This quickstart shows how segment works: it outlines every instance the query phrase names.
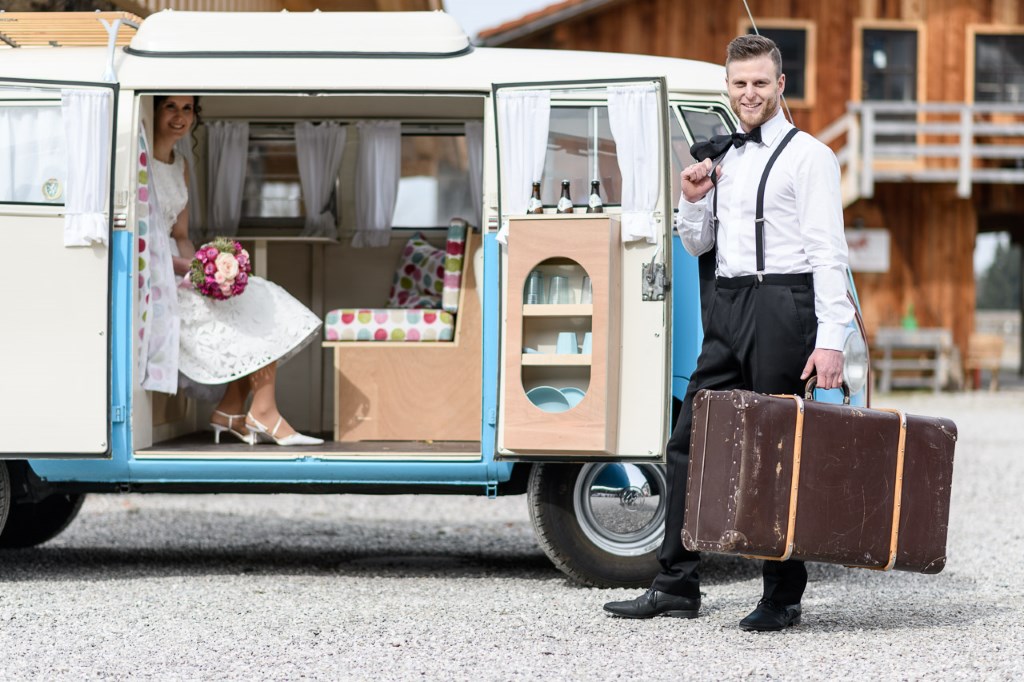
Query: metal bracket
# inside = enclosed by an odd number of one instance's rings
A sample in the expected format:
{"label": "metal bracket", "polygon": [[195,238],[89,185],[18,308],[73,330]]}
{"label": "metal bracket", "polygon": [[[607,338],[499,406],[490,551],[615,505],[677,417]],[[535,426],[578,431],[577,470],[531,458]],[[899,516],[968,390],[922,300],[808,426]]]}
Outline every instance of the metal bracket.
{"label": "metal bracket", "polygon": [[493,499],[497,498],[498,494],[498,485],[497,481],[488,481],[486,485],[486,497],[489,499]]}
{"label": "metal bracket", "polygon": [[667,292],[671,286],[664,263],[656,263],[652,261],[651,263],[646,263],[642,265],[642,301],[664,301]]}

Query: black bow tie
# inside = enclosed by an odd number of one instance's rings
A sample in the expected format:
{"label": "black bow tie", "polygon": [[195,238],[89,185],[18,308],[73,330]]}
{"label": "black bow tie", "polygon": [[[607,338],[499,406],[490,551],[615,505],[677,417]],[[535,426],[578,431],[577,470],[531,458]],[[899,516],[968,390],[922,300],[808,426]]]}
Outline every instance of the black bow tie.
{"label": "black bow tie", "polygon": [[732,142],[735,147],[741,147],[747,142],[761,143],[761,128],[757,127],[748,133],[736,132],[731,135]]}
{"label": "black bow tie", "polygon": [[696,143],[691,146],[691,154],[697,162],[709,158],[715,159],[723,155],[730,146],[740,147],[749,141],[761,143],[761,130],[759,126],[749,133],[736,132],[732,134],[716,135],[705,141]]}

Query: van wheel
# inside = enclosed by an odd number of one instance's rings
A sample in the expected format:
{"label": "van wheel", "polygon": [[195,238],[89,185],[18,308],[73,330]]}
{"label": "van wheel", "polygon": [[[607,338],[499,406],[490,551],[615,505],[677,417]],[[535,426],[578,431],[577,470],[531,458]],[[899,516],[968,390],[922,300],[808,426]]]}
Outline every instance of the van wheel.
{"label": "van wheel", "polygon": [[5,462],[0,462],[0,532],[5,528],[10,506],[11,488],[8,468]]}
{"label": "van wheel", "polygon": [[85,498],[85,494],[53,494],[37,502],[14,503],[10,505],[6,523],[0,533],[0,548],[25,548],[41,544],[55,537],[67,527],[78,513]]}
{"label": "van wheel", "polygon": [[529,479],[528,492],[531,520],[540,545],[556,567],[581,584],[600,587],[647,587],[660,569],[655,556],[664,535],[666,478],[664,468],[657,464],[615,462],[579,464],[534,464]]}

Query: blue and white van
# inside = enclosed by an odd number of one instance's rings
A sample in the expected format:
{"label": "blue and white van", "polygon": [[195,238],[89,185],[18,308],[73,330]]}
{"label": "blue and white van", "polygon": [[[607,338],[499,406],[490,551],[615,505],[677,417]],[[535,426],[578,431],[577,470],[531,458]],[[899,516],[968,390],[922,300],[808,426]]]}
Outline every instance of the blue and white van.
{"label": "blue and white van", "polygon": [[[654,574],[665,509],[663,448],[698,352],[701,337],[696,264],[673,234],[673,212],[690,143],[736,125],[723,94],[724,68],[695,61],[632,55],[476,48],[444,13],[195,13],[164,11],[144,20],[127,47],[0,48],[0,234],[6,257],[0,272],[0,515],[0,547],[42,544],[68,526],[86,493],[161,492],[526,494],[539,542],[555,564],[575,580],[592,585],[642,585]],[[182,151],[190,157],[193,241],[232,234],[253,254],[254,271],[286,288],[326,321],[321,339],[280,368],[277,400],[296,429],[326,435],[323,447],[215,444],[207,424],[212,405],[196,398],[146,391],[139,376],[146,301],[145,148],[154,95],[199,95],[203,121]],[[306,122],[339,130],[343,152],[314,183],[296,143],[296,125]],[[401,289],[415,255],[443,271],[443,291],[428,306],[403,307]],[[867,351],[858,317],[847,342],[847,379],[857,404],[866,404]],[[380,170],[374,128],[387,128],[400,149],[400,169]],[[539,213],[528,203],[537,168],[541,169]],[[574,212],[556,212],[565,179]],[[604,210],[587,212],[592,179]],[[87,95],[97,104],[85,113],[70,100]],[[78,232],[89,220],[98,233],[83,242]]]}

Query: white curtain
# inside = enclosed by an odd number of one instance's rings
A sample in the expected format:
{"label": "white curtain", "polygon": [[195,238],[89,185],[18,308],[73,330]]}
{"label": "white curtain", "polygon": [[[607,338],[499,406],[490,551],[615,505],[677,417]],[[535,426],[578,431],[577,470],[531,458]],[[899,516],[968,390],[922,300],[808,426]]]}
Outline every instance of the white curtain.
{"label": "white curtain", "polygon": [[507,244],[508,230],[508,216],[526,214],[532,183],[540,180],[543,172],[550,121],[550,91],[545,91],[498,92],[498,122],[500,167],[502,198],[502,224],[497,236],[498,243]]}
{"label": "white curtain", "polygon": [[110,91],[62,90],[61,96],[67,152],[67,181],[65,207],[64,246],[87,246],[95,243],[106,245],[108,236],[108,221],[105,211],[108,202],[111,142]]}
{"label": "white curtain", "polygon": [[608,103],[610,127],[616,146],[617,158],[622,180],[621,204],[622,208],[622,241],[644,239],[651,244],[657,241],[653,213],[657,205],[659,176],[658,117],[658,100],[656,88],[653,84],[608,87]]}
{"label": "white curtain", "polygon": [[316,125],[309,122],[297,122],[295,126],[297,160],[306,214],[305,225],[302,234],[306,236],[337,238],[337,223],[329,205],[332,192],[337,178],[347,134],[347,127],[334,122],[326,122]]}
{"label": "white curtain", "polygon": [[200,201],[199,182],[199,175],[193,153],[193,137],[189,135],[177,141],[174,147],[175,155],[180,154],[186,162],[188,169],[188,203],[187,207],[189,212],[189,236],[191,241],[198,245],[207,241],[207,234],[204,224],[202,206]]}
{"label": "white curtain", "polygon": [[476,221],[472,223],[479,228],[481,226],[483,197],[482,192],[483,152],[483,125],[481,121],[470,121],[465,123],[465,132],[470,180],[470,195],[474,212],[472,218]]}
{"label": "white curtain", "polygon": [[67,172],[67,147],[62,119],[62,108],[54,106],[5,106],[0,106],[0,139],[5,156],[4,161],[0,165],[0,201],[35,203],[64,203]]}
{"label": "white curtain", "polygon": [[359,144],[356,181],[356,210],[357,224],[352,243],[353,247],[385,247],[389,242],[401,170],[401,134],[400,123],[396,121],[361,121],[356,125],[359,132]]}
{"label": "white curtain", "polygon": [[241,216],[242,196],[246,172],[248,144],[248,122],[232,121],[216,121],[206,124],[208,165],[207,170],[207,214],[206,229],[210,236],[234,236],[237,232]]}

